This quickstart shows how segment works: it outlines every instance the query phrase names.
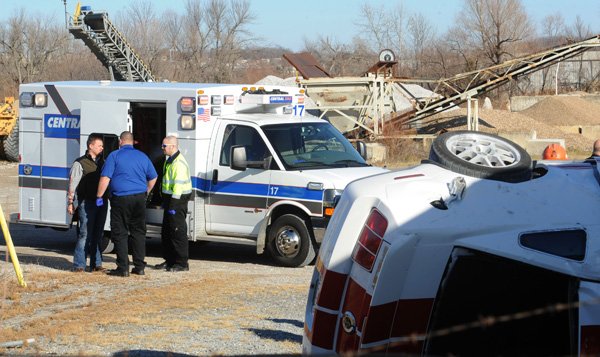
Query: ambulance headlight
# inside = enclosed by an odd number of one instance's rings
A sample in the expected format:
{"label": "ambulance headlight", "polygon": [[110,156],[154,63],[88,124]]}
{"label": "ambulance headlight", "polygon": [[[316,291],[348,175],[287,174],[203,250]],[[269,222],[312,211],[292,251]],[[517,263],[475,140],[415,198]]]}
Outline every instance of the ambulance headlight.
{"label": "ambulance headlight", "polygon": [[34,98],[34,106],[37,107],[47,107],[47,94],[45,93],[35,93]]}
{"label": "ambulance headlight", "polygon": [[24,92],[20,94],[19,101],[19,105],[22,107],[29,107],[33,106],[34,100],[34,93],[30,92]]}
{"label": "ambulance headlight", "polygon": [[195,128],[195,116],[193,115],[189,115],[185,114],[187,115],[181,115],[180,120],[180,128],[183,130],[194,130]]}

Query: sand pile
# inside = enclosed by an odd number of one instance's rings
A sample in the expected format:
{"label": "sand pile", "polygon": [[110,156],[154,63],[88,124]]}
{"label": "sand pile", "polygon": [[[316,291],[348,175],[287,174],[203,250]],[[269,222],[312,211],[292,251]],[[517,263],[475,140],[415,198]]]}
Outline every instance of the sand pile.
{"label": "sand pile", "polygon": [[558,126],[589,125],[600,125],[600,105],[589,102],[579,96],[567,95],[563,96],[551,96],[541,101],[529,108],[520,112],[520,113],[535,119],[543,123]]}

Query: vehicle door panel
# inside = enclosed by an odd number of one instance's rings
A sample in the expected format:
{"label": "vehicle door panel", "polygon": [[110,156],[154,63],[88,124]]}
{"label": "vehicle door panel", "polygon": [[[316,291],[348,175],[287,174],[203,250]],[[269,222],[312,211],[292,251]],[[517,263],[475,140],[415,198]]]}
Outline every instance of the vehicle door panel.
{"label": "vehicle door panel", "polygon": [[237,145],[242,145],[246,147],[248,161],[259,161],[263,159],[268,150],[261,135],[257,129],[251,126],[222,121],[217,133],[217,139],[211,160],[211,165],[208,195],[206,206],[207,233],[212,234],[253,237],[258,235],[260,224],[266,215],[267,199],[271,172],[263,168],[247,168],[243,171],[234,170],[229,167],[229,155],[231,147]]}

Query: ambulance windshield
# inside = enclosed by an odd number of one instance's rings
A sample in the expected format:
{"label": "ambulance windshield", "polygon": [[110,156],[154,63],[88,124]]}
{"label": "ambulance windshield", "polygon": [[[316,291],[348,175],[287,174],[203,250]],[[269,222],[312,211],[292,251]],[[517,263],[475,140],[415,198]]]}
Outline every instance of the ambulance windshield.
{"label": "ambulance windshield", "polygon": [[262,128],[287,170],[321,169],[327,167],[359,167],[368,165],[351,144],[341,133],[328,123],[294,123],[290,124],[267,125]]}

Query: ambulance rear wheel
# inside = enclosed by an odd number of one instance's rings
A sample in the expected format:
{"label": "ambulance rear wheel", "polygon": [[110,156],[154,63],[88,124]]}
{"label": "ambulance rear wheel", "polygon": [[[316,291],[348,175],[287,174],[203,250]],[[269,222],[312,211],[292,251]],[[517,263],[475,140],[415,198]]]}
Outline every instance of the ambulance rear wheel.
{"label": "ambulance rear wheel", "polygon": [[109,232],[104,232],[102,239],[101,246],[101,252],[104,254],[112,253],[114,249],[114,243],[111,238]]}
{"label": "ambulance rear wheel", "polygon": [[316,255],[305,221],[299,217],[291,214],[286,214],[276,219],[269,229],[268,236],[268,243],[267,247],[269,252],[273,258],[279,265],[289,267],[301,267],[310,263]]}

